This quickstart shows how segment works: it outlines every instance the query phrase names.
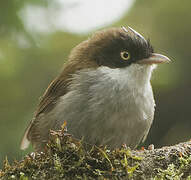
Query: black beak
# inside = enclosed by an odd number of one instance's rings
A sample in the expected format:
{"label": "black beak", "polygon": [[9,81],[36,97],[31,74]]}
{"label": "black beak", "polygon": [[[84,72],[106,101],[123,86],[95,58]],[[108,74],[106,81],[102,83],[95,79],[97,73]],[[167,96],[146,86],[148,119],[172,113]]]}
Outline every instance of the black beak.
{"label": "black beak", "polygon": [[151,53],[153,54],[148,58],[142,59],[137,62],[139,64],[151,64],[149,65],[156,64],[169,63],[171,60],[166,56],[159,54],[155,53]]}

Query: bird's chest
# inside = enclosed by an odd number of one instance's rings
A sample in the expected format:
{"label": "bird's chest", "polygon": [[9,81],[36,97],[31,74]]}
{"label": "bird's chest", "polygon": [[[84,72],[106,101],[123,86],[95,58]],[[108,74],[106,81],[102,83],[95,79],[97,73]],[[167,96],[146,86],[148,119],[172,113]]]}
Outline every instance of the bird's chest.
{"label": "bird's chest", "polygon": [[120,71],[112,70],[100,77],[103,77],[97,83],[93,83],[88,89],[88,93],[89,95],[88,99],[89,105],[89,109],[92,113],[93,118],[97,119],[99,115],[100,119],[108,119],[105,121],[111,124],[116,123],[126,120],[124,119],[129,119],[127,123],[133,123],[136,121],[143,121],[149,119],[150,116],[152,116],[154,109],[154,101],[152,89],[149,81],[140,78],[136,78],[129,77],[125,71]]}
{"label": "bird's chest", "polygon": [[152,90],[149,82],[143,87],[139,87],[133,86],[129,87],[129,84],[124,82],[120,85],[121,81],[117,81],[113,82],[107,81],[104,85],[103,83],[101,88],[97,88],[92,97],[89,105],[89,109],[92,113],[93,119],[103,119],[103,122],[107,124],[107,126],[115,127],[120,126],[127,124],[127,126],[132,126],[136,123],[143,123],[148,120],[153,116],[154,106],[154,100]]}
{"label": "bird's chest", "polygon": [[148,131],[152,122],[154,113],[154,107],[155,105],[152,90],[150,83],[146,84],[143,86],[130,86],[129,82],[123,79],[118,80],[114,79],[115,80],[107,80],[107,83],[102,83],[102,86],[99,88],[91,87],[95,90],[94,92],[94,96],[92,96],[91,101],[89,108],[91,120],[92,129],[91,134],[92,138],[96,137],[102,141],[102,142],[108,144],[117,143],[121,144],[125,142],[130,146],[134,147],[138,141],[140,141],[143,137]]}
{"label": "bird's chest", "polygon": [[134,78],[130,78],[128,73],[125,71],[113,70],[106,68],[102,70],[87,72],[82,72],[78,75],[74,77],[73,83],[70,88],[70,92],[66,95],[62,97],[59,105],[56,118],[61,122],[65,119],[67,121],[68,131],[78,137],[84,136],[88,142],[94,142],[98,141],[104,143],[111,142],[115,142],[120,144],[127,141],[129,145],[133,142],[138,142],[143,136],[149,128],[153,118],[154,110],[154,102],[152,90],[150,82]]}
{"label": "bird's chest", "polygon": [[[153,96],[152,89],[149,82],[143,86],[135,84],[130,84],[128,80],[126,79],[115,77],[117,78],[110,78],[101,76],[103,78],[107,78],[107,80],[94,83],[86,89],[87,94],[83,94],[84,100],[86,103],[85,114],[87,115],[86,117],[82,115],[83,119],[79,120],[79,124],[78,129],[81,130],[77,134],[83,134],[91,142],[95,140],[95,138],[100,142],[107,144],[117,143],[121,144],[125,142],[133,147],[141,139],[150,127],[153,119],[154,111],[154,101]],[[80,113],[78,113],[78,117],[80,117]],[[76,133],[79,130],[75,130]],[[83,130],[80,128],[85,128]]]}

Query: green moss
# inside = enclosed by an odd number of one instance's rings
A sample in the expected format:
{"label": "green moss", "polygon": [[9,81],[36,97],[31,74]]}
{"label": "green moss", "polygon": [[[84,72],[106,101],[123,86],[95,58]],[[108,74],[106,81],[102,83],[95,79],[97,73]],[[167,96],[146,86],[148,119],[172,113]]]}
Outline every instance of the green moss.
{"label": "green moss", "polygon": [[171,180],[171,179],[175,180],[179,180],[182,176],[184,174],[181,174],[179,169],[176,168],[174,164],[170,164],[166,170],[158,169],[159,171],[158,175],[154,178],[155,180],[162,179],[167,179]]}
{"label": "green moss", "polygon": [[20,172],[20,176],[19,180],[28,180],[28,177],[26,176],[25,175],[23,172]]}
{"label": "green moss", "polygon": [[24,157],[23,161],[17,162],[10,166],[7,159],[5,160],[3,169],[0,173],[0,179],[17,179],[21,180],[36,179],[99,179],[113,179],[134,178],[134,172],[139,168],[139,163],[142,159],[142,158],[131,154],[131,150],[124,146],[119,149],[116,149],[112,151],[106,147],[102,147],[92,146],[74,138],[70,135],[67,134],[62,130],[56,132],[52,130],[50,141],[47,146],[46,152],[38,153],[32,153]]}
{"label": "green moss", "polygon": [[[158,168],[158,173],[155,177],[154,180],[162,179],[177,180],[182,179],[187,170],[190,172],[191,164],[191,154],[190,156],[179,154],[180,157],[178,158],[178,162],[176,162],[175,161],[176,165],[172,163],[171,165],[170,163],[166,169],[162,169]],[[191,176],[189,176],[186,178],[187,180],[191,179]]]}
{"label": "green moss", "polygon": [[78,140],[65,132],[63,127],[63,130],[57,131],[51,131],[50,140],[45,149],[45,152],[37,153],[32,153],[24,157],[23,161],[13,163],[13,165],[10,165],[6,157],[3,168],[0,172],[0,179],[3,180],[31,180],[39,179],[43,180],[76,179],[97,179],[101,180],[112,179],[134,179],[132,180],[149,179],[157,180],[164,179],[171,180],[186,179],[191,180],[191,154],[189,146],[185,151],[182,151],[182,144],[173,147],[157,149],[153,151],[146,150],[138,151],[132,151],[124,145],[120,148],[113,150],[111,150],[106,147],[102,147],[92,146],[86,143],[82,140]]}

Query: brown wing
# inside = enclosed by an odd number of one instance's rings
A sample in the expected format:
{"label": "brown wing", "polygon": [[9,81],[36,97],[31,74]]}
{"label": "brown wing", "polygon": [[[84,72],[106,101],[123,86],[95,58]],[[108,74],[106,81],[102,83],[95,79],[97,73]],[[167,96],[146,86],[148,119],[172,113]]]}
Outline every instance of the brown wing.
{"label": "brown wing", "polygon": [[[33,119],[26,130],[21,143],[21,149],[23,149],[27,148],[30,142],[28,141],[36,141],[31,139],[38,139],[38,133],[37,135],[35,134],[37,131],[35,125],[39,115],[43,113],[47,113],[51,111],[55,106],[57,101],[60,97],[64,95],[68,92],[68,88],[69,84],[71,81],[72,74],[73,74],[81,69],[93,67],[97,67],[97,63],[96,65],[94,61],[87,61],[89,62],[83,61],[84,62],[76,61],[71,61],[67,63],[66,64],[61,74],[56,78],[51,83],[47,89],[44,94],[41,98],[40,102],[37,108],[37,110]],[[32,137],[35,136],[37,137]]]}
{"label": "brown wing", "polygon": [[41,99],[34,117],[30,122],[30,123],[27,128],[21,142],[21,149],[26,149],[29,145],[31,140],[34,143],[35,140],[38,139],[38,127],[36,126],[36,122],[38,118],[38,116],[42,113],[47,113],[51,111],[54,107],[56,103],[60,96],[62,96],[67,93],[67,89],[70,78],[67,80],[65,76],[61,76],[61,75],[51,82],[51,83],[45,92]]}
{"label": "brown wing", "polygon": [[67,88],[68,86],[69,80],[60,79],[58,76],[56,79],[51,82],[44,94],[41,98],[41,100],[38,106],[37,110],[35,114],[35,118],[36,117],[42,113],[46,113],[52,110],[54,107],[58,98],[62,96],[67,93]]}
{"label": "brown wing", "polygon": [[97,67],[97,63],[96,65],[94,61],[87,62],[85,61],[72,61],[67,63],[62,72],[55,80],[53,80],[47,89],[42,97],[36,112],[35,117],[42,113],[46,113],[52,110],[54,107],[58,98],[62,96],[67,93],[69,84],[71,80],[73,74],[78,71],[82,69],[87,68]]}

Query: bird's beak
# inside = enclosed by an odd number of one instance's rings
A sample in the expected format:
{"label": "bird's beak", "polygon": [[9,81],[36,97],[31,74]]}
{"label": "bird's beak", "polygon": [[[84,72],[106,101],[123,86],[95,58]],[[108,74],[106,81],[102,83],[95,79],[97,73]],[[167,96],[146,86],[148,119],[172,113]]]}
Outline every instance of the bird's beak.
{"label": "bird's beak", "polygon": [[171,60],[166,56],[159,54],[155,53],[151,53],[153,54],[148,58],[142,59],[137,62],[137,63],[142,64],[149,64],[147,65],[151,64],[150,65],[154,64],[169,63]]}

